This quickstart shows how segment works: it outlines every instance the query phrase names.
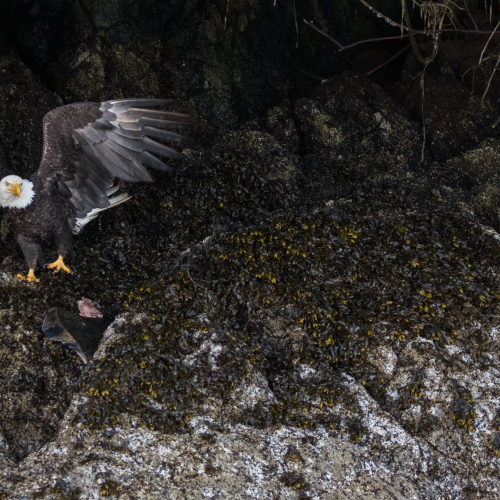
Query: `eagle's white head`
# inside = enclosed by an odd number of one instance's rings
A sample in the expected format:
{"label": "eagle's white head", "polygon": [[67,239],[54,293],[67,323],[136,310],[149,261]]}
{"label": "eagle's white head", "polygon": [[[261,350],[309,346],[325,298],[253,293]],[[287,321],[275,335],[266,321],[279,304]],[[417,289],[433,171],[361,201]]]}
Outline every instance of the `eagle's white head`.
{"label": "eagle's white head", "polygon": [[0,206],[6,208],[17,208],[21,209],[30,205],[35,194],[33,183],[16,175],[10,175],[0,179]]}

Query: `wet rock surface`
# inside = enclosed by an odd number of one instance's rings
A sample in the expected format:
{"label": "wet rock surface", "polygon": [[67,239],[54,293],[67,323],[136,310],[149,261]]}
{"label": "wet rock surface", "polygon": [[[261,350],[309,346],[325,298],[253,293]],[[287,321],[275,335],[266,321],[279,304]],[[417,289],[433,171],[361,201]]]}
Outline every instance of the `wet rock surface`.
{"label": "wet rock surface", "polygon": [[425,75],[423,82],[419,73],[419,65],[414,56],[410,56],[402,70],[402,76],[399,82],[387,85],[386,90],[418,119],[422,124],[425,117],[427,147],[437,161],[444,162],[477,145],[492,133],[491,127],[495,123],[498,113],[498,108],[495,98],[488,94],[484,99],[479,95],[474,94],[456,78],[454,73],[450,67],[444,64],[438,74]]}
{"label": "wet rock surface", "polygon": [[318,186],[330,186],[334,183],[351,182],[360,182],[367,180],[394,179],[415,168],[420,160],[422,145],[419,139],[418,126],[410,120],[407,111],[396,103],[382,88],[363,77],[347,72],[317,87],[310,98],[299,99],[295,106],[295,115],[303,141],[303,148],[306,152],[305,160],[309,166],[315,169],[308,174],[316,174]]}
{"label": "wet rock surface", "polygon": [[[71,3],[71,16],[62,16],[62,4],[52,2],[46,10],[31,2],[10,5],[8,15],[23,13],[9,29],[0,22],[0,140],[22,176],[35,170],[41,154],[41,119],[48,110],[67,101],[148,95],[175,98],[172,109],[194,115],[196,124],[189,133],[195,140],[171,173],[153,172],[155,183],[126,186],[133,200],[101,215],[77,238],[70,276],[39,269],[40,284],[22,282],[15,277],[25,266],[12,229],[3,221],[0,232],[0,499],[117,497],[123,500],[168,498],[437,499],[496,498],[500,493],[499,312],[498,140],[490,126],[499,113],[495,99],[480,100],[452,74],[459,67],[449,46],[441,68],[430,68],[425,80],[426,142],[424,146],[418,69],[410,54],[399,82],[383,87],[358,74],[343,72],[306,92],[299,81],[291,92],[287,65],[317,47],[313,39],[304,52],[293,52],[297,35],[280,24],[292,14],[257,2],[230,2],[227,22],[224,5],[209,5],[202,16],[196,2],[138,9],[136,4]],[[44,337],[40,327],[49,308],[58,307],[76,315],[83,296],[99,303],[108,329],[88,366],[73,351]],[[325,24],[352,18],[349,1],[332,8],[316,6]],[[376,28],[361,17],[356,22],[368,37]],[[320,68],[333,60],[341,68],[340,58],[324,53]],[[56,248],[44,245],[45,261],[52,262]]]}
{"label": "wet rock surface", "polygon": [[[335,389],[342,394],[341,400],[331,405],[328,392],[319,397],[303,395],[298,412],[302,417],[302,425],[275,425],[269,419],[269,408],[278,406],[272,390],[279,376],[264,377],[253,370],[234,386],[234,392],[226,398],[199,394],[196,412],[175,434],[159,432],[148,422],[122,408],[114,425],[89,433],[74,417],[85,412],[90,400],[85,389],[75,395],[60,425],[57,437],[18,465],[7,457],[3,480],[13,498],[28,498],[32,495],[51,495],[61,491],[83,498],[96,498],[109,490],[125,498],[204,498],[209,495],[267,498],[271,491],[286,497],[333,498],[432,498],[445,491],[459,497],[470,485],[465,471],[480,467],[482,475],[475,488],[487,496],[500,488],[494,463],[498,430],[497,396],[498,358],[497,346],[488,351],[487,359],[475,361],[460,344],[439,351],[432,342],[421,340],[395,345],[393,350],[381,345],[369,361],[376,371],[362,382],[343,372],[337,372]],[[212,372],[223,371],[224,341],[210,328],[192,335],[201,342],[200,348],[179,360],[181,365],[193,367],[206,356]],[[293,350],[289,376],[304,387],[333,374],[300,362],[300,351]],[[125,337],[117,338],[117,329],[143,325],[148,318],[128,314],[118,319],[107,331],[99,355],[103,355],[114,341],[123,342]],[[147,399],[150,412],[162,407],[152,398]],[[497,330],[490,330],[490,343],[497,345]],[[295,331],[292,336],[299,340],[306,332]],[[369,384],[376,376],[379,388]],[[273,336],[288,335],[278,329]]]}

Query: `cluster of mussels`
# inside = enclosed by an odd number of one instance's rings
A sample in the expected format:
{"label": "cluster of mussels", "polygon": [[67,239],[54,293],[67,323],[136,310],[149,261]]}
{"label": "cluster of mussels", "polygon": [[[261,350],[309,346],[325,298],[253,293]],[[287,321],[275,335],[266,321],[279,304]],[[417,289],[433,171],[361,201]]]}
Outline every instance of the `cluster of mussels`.
{"label": "cluster of mussels", "polygon": [[[255,369],[265,374],[270,362],[261,350],[261,318],[265,311],[286,307],[288,324],[302,326],[305,332],[299,362],[316,367],[318,375],[313,382],[289,386],[289,394],[277,403],[247,411],[245,423],[262,426],[283,422],[305,427],[321,424],[330,429],[335,423],[323,409],[341,402],[349,403],[336,376],[340,367],[362,381],[372,348],[392,342],[394,349],[413,339],[423,338],[431,340],[451,369],[460,368],[460,361],[445,351],[445,346],[457,341],[478,355],[487,347],[486,329],[496,325],[500,307],[499,285],[494,270],[500,251],[500,245],[465,214],[450,209],[420,206],[420,210],[411,211],[395,185],[368,186],[353,192],[347,208],[318,210],[314,215],[297,209],[244,226],[240,224],[214,237],[196,255],[156,284],[128,291],[124,305],[127,310],[145,314],[144,322],[127,326],[111,355],[101,360],[82,380],[91,400],[74,422],[91,429],[120,424],[120,413],[135,413],[145,427],[171,432],[180,428],[210,395],[225,398]],[[209,359],[210,351],[200,353],[195,364],[185,362],[186,357],[199,351],[205,336],[195,334],[210,329],[212,342],[223,347],[214,371]],[[459,426],[473,430],[474,411],[467,402],[467,412],[457,405],[453,417]],[[423,379],[417,377],[402,395],[413,405],[421,398]],[[360,441],[363,428],[352,424],[352,440]],[[311,414],[312,400],[320,401],[316,417]],[[374,392],[385,382],[381,379],[371,383]],[[469,328],[480,322],[483,328]],[[373,210],[378,205],[384,214]],[[392,193],[397,201],[390,202]]]}
{"label": "cluster of mussels", "polygon": [[[76,274],[62,277],[42,273],[40,287],[3,287],[0,291],[0,307],[18,311],[16,318],[34,332],[49,307],[73,308],[82,295],[99,302],[111,317],[121,311],[142,314],[140,322],[128,322],[116,327],[121,339],[106,357],[88,365],[80,382],[90,400],[73,422],[90,430],[121,424],[126,413],[148,428],[169,432],[177,431],[202,408],[206,398],[227,398],[253,370],[266,374],[274,362],[284,367],[292,367],[293,353],[281,353],[279,361],[269,359],[262,347],[264,314],[277,309],[284,311],[287,324],[302,327],[304,334],[298,362],[315,367],[317,376],[306,383],[291,380],[286,390],[277,393],[278,403],[254,407],[241,418],[249,424],[264,426],[282,422],[303,427],[319,425],[335,428],[335,419],[324,409],[340,403],[353,403],[339,382],[340,369],[365,382],[370,352],[384,342],[395,349],[416,338],[431,340],[450,369],[459,369],[461,361],[446,351],[444,346],[456,342],[478,355],[487,347],[486,329],[497,324],[500,302],[496,270],[500,245],[480,228],[472,217],[450,206],[433,203],[417,183],[381,181],[344,188],[330,207],[313,195],[314,186],[305,183],[302,193],[292,181],[283,183],[267,177],[266,168],[282,161],[278,147],[265,156],[220,149],[214,152],[212,165],[192,165],[188,171],[159,177],[156,186],[133,186],[134,202],[122,206],[113,214],[106,214],[78,240]],[[401,395],[407,404],[416,404],[421,397],[421,380],[417,380]],[[210,349],[201,349],[208,336],[213,346],[221,346],[214,371]],[[384,388],[383,378],[365,384],[374,395]],[[363,430],[353,424],[351,432],[357,441]],[[197,247],[185,259],[178,250]],[[469,429],[473,414],[469,412],[464,418]],[[313,414],[310,401],[320,401]]]}

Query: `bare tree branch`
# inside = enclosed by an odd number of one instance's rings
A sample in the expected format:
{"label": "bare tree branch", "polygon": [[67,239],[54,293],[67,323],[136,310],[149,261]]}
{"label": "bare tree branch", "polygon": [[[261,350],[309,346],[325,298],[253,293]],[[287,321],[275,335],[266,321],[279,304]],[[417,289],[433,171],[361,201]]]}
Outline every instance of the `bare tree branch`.
{"label": "bare tree branch", "polygon": [[422,34],[428,34],[424,31],[418,30],[411,29],[413,28],[408,28],[394,21],[387,16],[383,14],[375,9],[364,0],[358,0],[364,5],[371,11],[377,15],[377,17],[384,19],[390,25],[395,27],[399,27],[404,30],[415,33]]}
{"label": "bare tree branch", "polygon": [[[386,40],[396,39],[400,39],[401,36],[386,37],[369,39],[362,40],[345,46],[336,40],[314,25],[312,21],[310,23],[304,19],[302,20],[309,26],[327,38],[331,41],[337,46],[339,51],[345,50],[357,45],[365,43]],[[402,36],[403,37],[408,37],[412,35],[407,34]]]}
{"label": "bare tree branch", "polygon": [[[421,53],[417,43],[414,35],[410,35],[410,42],[412,46],[413,52],[418,61],[426,66],[434,60],[437,54],[438,47],[439,41],[439,34],[436,34],[434,29],[433,31],[433,36],[434,42],[433,51],[430,57],[424,58]],[[404,0],[403,4],[404,12],[404,19],[408,27],[408,28],[412,28],[407,4],[405,0]],[[435,28],[436,21],[432,24]],[[442,18],[444,20],[444,13]]]}
{"label": "bare tree branch", "polygon": [[424,105],[425,101],[424,80],[425,71],[427,67],[427,64],[421,74],[420,86],[422,91],[422,111],[423,133],[423,140],[421,154],[421,160],[422,164],[424,162],[425,154],[426,132],[425,112]]}
{"label": "bare tree branch", "polygon": [[345,50],[347,47],[343,45],[339,42],[314,25],[313,21],[309,22],[304,19],[302,20],[309,26],[327,38],[331,41],[338,47],[340,51]]}
{"label": "bare tree branch", "polygon": [[408,44],[396,54],[386,61],[373,69],[365,73],[366,77],[367,76],[373,73],[379,69],[385,66],[401,55],[403,53],[410,47],[411,47],[411,44]]}
{"label": "bare tree branch", "polygon": [[226,27],[228,12],[229,4],[229,0],[227,0],[226,10],[224,22],[224,26],[223,30],[225,31]]}
{"label": "bare tree branch", "polygon": [[321,77],[317,75],[310,73],[309,73],[305,71],[300,68],[296,68],[297,70],[309,78],[321,81],[325,80],[326,78]]}
{"label": "bare tree branch", "polygon": [[482,101],[483,100],[486,95],[490,87],[491,82],[496,71],[498,67],[500,60],[500,56],[499,56],[489,79],[488,82],[486,89],[482,97]]}
{"label": "bare tree branch", "polygon": [[499,23],[498,23],[493,31],[490,36],[484,47],[480,57],[479,64],[481,64],[482,59],[486,49],[491,39],[500,25],[500,20]]}
{"label": "bare tree branch", "polygon": [[[495,33],[491,31],[476,31],[457,29],[455,28],[451,29],[447,29],[437,30],[434,32],[430,32],[425,31],[423,32],[412,30],[412,32],[401,36],[401,35],[396,36],[375,38],[362,40],[348,45],[343,45],[339,42],[313,24],[313,21],[310,22],[304,19],[303,20],[306,24],[327,38],[338,47],[338,51],[342,51],[360,44],[379,41],[398,39],[409,37],[415,34],[424,34],[428,36],[433,36],[431,35],[447,32],[462,32],[469,33],[488,34],[492,34],[500,35],[500,32]],[[405,27],[406,31],[409,29]]]}
{"label": "bare tree branch", "polygon": [[[339,42],[313,24],[313,21],[308,21],[304,19],[303,20],[306,24],[327,38],[338,47],[339,52],[345,50],[360,44],[379,41],[398,39],[412,36],[418,34],[422,34],[428,36],[434,36],[434,35],[448,32],[481,34],[500,35],[500,31],[496,33],[496,27],[494,31],[477,30],[471,30],[455,28],[451,28],[431,31],[425,30],[426,31],[417,30],[403,26],[403,29],[407,31],[407,34],[395,36],[375,38],[362,40],[348,45],[343,45]],[[394,26],[402,26],[398,22]]]}
{"label": "bare tree branch", "polygon": [[467,12],[475,28],[475,31],[478,32],[479,30],[479,28],[474,19],[469,9],[468,5],[467,0],[463,0]]}

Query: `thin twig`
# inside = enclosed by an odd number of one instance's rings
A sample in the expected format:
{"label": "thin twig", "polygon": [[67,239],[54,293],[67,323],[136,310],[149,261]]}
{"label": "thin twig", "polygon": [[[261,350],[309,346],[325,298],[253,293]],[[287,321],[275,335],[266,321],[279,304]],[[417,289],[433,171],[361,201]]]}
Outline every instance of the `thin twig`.
{"label": "thin twig", "polygon": [[455,13],[453,11],[452,13],[451,21],[455,28],[458,24],[459,29],[465,30],[465,28],[459,20]]}
{"label": "thin twig", "polygon": [[[410,35],[410,40],[414,54],[420,63],[426,65],[433,61],[437,53],[437,49],[438,41],[436,37],[440,36],[433,34],[434,42],[433,52],[429,58],[424,58],[421,53],[417,43],[414,35]],[[405,9],[404,10],[404,19],[406,23],[408,28],[412,28],[406,0],[404,0]]]}
{"label": "thin twig", "polygon": [[479,63],[480,65],[485,51],[491,39],[495,33],[497,29],[500,25],[500,21],[499,21],[490,36],[484,47],[480,58]]}
{"label": "thin twig", "polygon": [[448,28],[449,29],[435,30],[431,31],[417,32],[419,34],[424,34],[428,36],[433,35],[434,33],[438,34],[440,33],[451,32],[464,33],[485,34],[500,34],[490,30],[486,30],[474,31],[466,29]]}
{"label": "thin twig", "polygon": [[500,61],[500,55],[497,59],[497,61],[489,79],[488,82],[486,89],[482,97],[482,100],[484,100],[484,98],[489,89],[492,79],[496,71]]}
{"label": "thin twig", "polygon": [[470,18],[475,28],[476,33],[478,30],[479,32],[479,28],[475,21],[475,20],[472,15],[469,9],[468,5],[467,0],[463,0],[465,7]]}
{"label": "thin twig", "polygon": [[297,18],[296,9],[295,0],[294,1],[294,16],[296,31],[297,37],[296,44],[296,48],[298,48],[299,44],[299,38],[298,27]]}
{"label": "thin twig", "polygon": [[404,9],[405,4],[405,0],[401,0],[402,11],[401,16],[401,23],[400,27],[401,31],[401,38],[403,35],[403,25],[402,27],[404,14],[405,7]]}
{"label": "thin twig", "polygon": [[406,27],[402,24],[397,23],[379,11],[375,9],[364,0],[358,0],[364,5],[371,11],[377,15],[377,17],[384,19],[387,23],[391,25],[391,26],[398,27],[407,31],[411,31],[415,33],[425,34],[425,31],[417,30],[413,30],[412,28],[408,28]]}
{"label": "thin twig", "polygon": [[229,2],[229,0],[227,0],[226,10],[224,22],[224,26],[223,30],[225,31],[226,27],[228,12]]}
{"label": "thin twig", "polygon": [[[388,24],[395,27],[399,27],[403,29],[409,33],[419,34],[423,34],[427,36],[437,34],[435,33],[454,32],[462,32],[469,33],[471,32],[481,34],[490,34],[495,33],[491,31],[487,31],[479,30],[475,22],[476,30],[474,31],[462,29],[441,29],[437,30],[433,29],[432,31],[424,30],[418,30],[411,28],[406,27],[394,21],[390,18],[379,11],[370,6],[365,0],[358,0],[380,18],[384,19]],[[417,2],[413,2],[416,4],[421,7],[421,5]]]}
{"label": "thin twig", "polygon": [[[467,69],[461,76],[463,82],[463,80],[464,76],[470,71],[472,70],[474,72],[473,76],[472,87],[472,93],[474,93],[474,82],[475,72],[478,67],[480,67],[480,63],[479,65],[472,66]],[[483,58],[482,63],[484,63],[489,60],[493,58],[494,57],[490,55]],[[494,48],[491,52],[491,54],[493,54],[499,50],[500,46],[499,44],[498,46]]]}
{"label": "thin twig", "polygon": [[379,69],[385,66],[394,60],[407,50],[411,45],[412,44],[408,44],[396,54],[386,61],[375,68],[371,70],[364,74],[367,76],[373,73]]}
{"label": "thin twig", "polygon": [[442,26],[445,18],[447,14],[447,9],[449,9],[449,0],[447,0],[445,5],[444,6],[443,13],[441,19],[439,23],[439,29],[442,29]]}
{"label": "thin twig", "polygon": [[306,76],[310,78],[315,79],[321,81],[325,80],[326,78],[321,77],[307,72],[303,70],[300,68],[296,68],[297,70]]}
{"label": "thin twig", "polygon": [[495,33],[491,31],[480,31],[478,32],[469,30],[455,29],[457,28],[449,29],[436,30],[433,32],[414,30],[409,30],[405,27],[406,30],[411,32],[405,35],[367,39],[356,42],[345,46],[314,25],[312,21],[310,23],[304,19],[303,20],[306,24],[327,38],[337,46],[339,51],[342,51],[353,47],[360,44],[379,41],[398,39],[405,37],[409,37],[415,34],[423,34],[427,36],[434,36],[432,35],[448,32],[461,32],[468,33],[491,34],[500,35],[500,32]]}
{"label": "thin twig", "polygon": [[425,115],[424,106],[425,95],[424,88],[424,80],[425,70],[427,66],[427,64],[422,72],[420,84],[422,91],[422,109],[423,131],[423,141],[422,146],[421,161],[423,164],[424,160],[425,147],[426,139]]}
{"label": "thin twig", "polygon": [[304,19],[302,20],[309,26],[327,38],[331,41],[338,47],[340,51],[344,50],[348,47],[342,45],[342,44],[333,38],[317,27],[313,24],[313,21],[309,22]]}
{"label": "thin twig", "polygon": [[208,290],[199,283],[196,283],[191,276],[189,272],[189,269],[186,269],[187,273],[189,277],[193,283],[195,287],[196,290],[197,286],[199,286],[205,290]]}

